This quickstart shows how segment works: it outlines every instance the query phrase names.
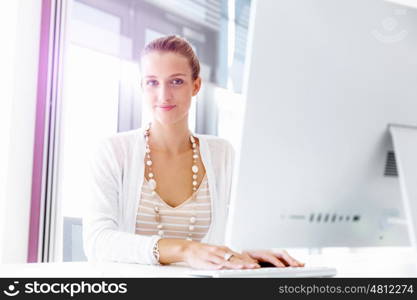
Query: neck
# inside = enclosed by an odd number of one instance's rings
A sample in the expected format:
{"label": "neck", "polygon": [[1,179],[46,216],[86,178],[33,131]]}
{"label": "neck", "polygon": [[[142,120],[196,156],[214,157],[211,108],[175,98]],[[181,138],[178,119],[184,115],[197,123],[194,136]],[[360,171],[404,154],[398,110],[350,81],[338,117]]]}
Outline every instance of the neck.
{"label": "neck", "polygon": [[174,124],[166,125],[154,120],[152,122],[149,139],[149,143],[153,151],[164,152],[170,155],[177,155],[182,153],[187,152],[191,149],[191,145],[190,138],[191,132],[188,127],[187,118],[185,120]]}

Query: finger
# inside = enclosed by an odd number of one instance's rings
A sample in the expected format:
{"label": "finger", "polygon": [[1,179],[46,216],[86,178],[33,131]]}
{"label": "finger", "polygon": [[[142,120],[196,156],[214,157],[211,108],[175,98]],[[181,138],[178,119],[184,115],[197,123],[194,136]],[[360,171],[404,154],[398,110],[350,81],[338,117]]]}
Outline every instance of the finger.
{"label": "finger", "polygon": [[226,261],[225,259],[225,266],[228,268],[236,269],[247,268],[255,268],[260,267],[257,263],[257,262],[250,258],[246,258],[240,254],[232,251],[231,254],[233,255]]}
{"label": "finger", "polygon": [[234,254],[233,251],[227,251],[227,248],[225,247],[213,246],[212,248],[211,246],[210,253],[213,255],[215,255],[223,259],[225,258],[226,253],[230,253]]}
{"label": "finger", "polygon": [[250,256],[247,252],[244,252],[240,255],[247,261],[251,261],[249,262],[256,263],[257,265],[258,261],[257,260]]}
{"label": "finger", "polygon": [[223,266],[224,269],[241,269],[245,268],[245,265],[239,261],[233,261],[235,262],[227,261],[226,261]]}
{"label": "finger", "polygon": [[241,269],[245,267],[243,262],[242,261],[238,259],[234,259],[226,260],[224,258],[216,256],[213,256],[212,259],[213,262],[221,266],[221,269]]}
{"label": "finger", "polygon": [[291,266],[294,267],[302,266],[301,264],[292,257],[289,255],[287,251],[284,250],[280,253],[276,254],[281,260],[285,260],[286,263]]}
{"label": "finger", "polygon": [[305,263],[303,263],[299,261],[296,259],[294,259],[296,263],[297,263],[299,267],[301,267],[305,266]]}
{"label": "finger", "polygon": [[292,267],[298,266],[298,263],[287,253],[283,252],[279,254],[277,254],[277,257],[286,264]]}
{"label": "finger", "polygon": [[209,261],[218,265],[223,269],[241,269],[245,267],[244,263],[240,260],[235,260],[231,261],[232,258],[235,257],[233,253],[232,252],[233,256],[228,260],[224,260],[224,255],[222,251],[213,251],[208,257]]}
{"label": "finger", "polygon": [[210,261],[205,261],[200,265],[199,264],[198,269],[213,270],[220,270],[222,267],[222,265],[219,265]]}
{"label": "finger", "polygon": [[256,263],[247,262],[247,261],[241,259],[234,257],[236,258],[231,259],[228,263],[230,263],[232,266],[233,267],[234,265],[239,266],[238,269],[250,269],[259,268],[260,266]]}
{"label": "finger", "polygon": [[245,252],[239,253],[233,252],[233,257],[237,258],[245,262],[245,263],[256,264],[258,263],[258,261],[249,255]]}
{"label": "finger", "polygon": [[257,259],[261,262],[268,262],[272,264],[277,267],[286,267],[286,265],[277,258],[272,252],[268,251],[247,251],[249,252],[245,252],[251,257]]}
{"label": "finger", "polygon": [[[291,256],[290,257],[301,267],[305,266],[305,263],[301,262],[300,261],[296,259]],[[285,253],[289,255],[289,253],[285,250],[283,250]]]}
{"label": "finger", "polygon": [[[216,256],[222,260],[223,260],[223,264],[225,268],[233,269],[250,268],[258,268],[260,267],[256,260],[253,259],[249,256],[243,256],[243,255],[232,250],[225,246],[213,246],[211,249],[211,254]],[[231,256],[229,260],[225,260],[224,257],[226,253],[229,253],[233,255]]]}
{"label": "finger", "polygon": [[232,258],[238,258],[245,262],[248,260],[252,263],[256,263],[258,262],[254,260],[249,257],[249,259],[245,260],[242,256],[242,254],[234,251],[230,249],[225,246],[219,247],[221,248],[223,252],[221,254],[224,259],[224,257],[226,253],[231,254],[233,255],[228,259],[230,260]]}
{"label": "finger", "polygon": [[[213,254],[215,255],[223,261],[222,265],[223,264],[225,268],[233,269],[252,268],[256,268],[261,267],[256,263],[258,262],[249,257],[245,258],[239,253],[235,252],[224,246],[219,246],[221,247],[215,247],[213,250]],[[229,260],[225,260],[224,257],[226,253],[229,253],[233,255],[231,256]]]}
{"label": "finger", "polygon": [[[227,263],[229,261],[225,259],[225,255],[228,253],[231,253],[233,258],[233,252],[226,252],[225,250],[221,249],[217,249],[212,252],[211,253],[212,256],[215,257],[214,259],[219,262],[223,265]],[[230,258],[229,259],[230,261]]]}
{"label": "finger", "polygon": [[207,253],[201,255],[198,260],[198,261],[192,263],[192,267],[194,268],[210,270],[217,270],[221,268],[222,266],[220,262],[215,260],[213,254],[212,256],[209,252],[205,252]]}
{"label": "finger", "polygon": [[224,266],[227,262],[224,258],[214,254],[210,255],[209,254],[208,261],[209,261],[217,265]]}
{"label": "finger", "polygon": [[266,252],[267,253],[255,253],[255,255],[251,255],[259,260],[264,262],[268,262],[272,264],[277,267],[285,267],[287,266],[274,255],[270,253]]}
{"label": "finger", "polygon": [[252,259],[252,258],[244,256],[240,254],[237,254],[232,257],[230,261],[233,263],[237,263],[242,264],[244,268],[260,268],[260,266],[258,263],[258,261]]}
{"label": "finger", "polygon": [[207,262],[207,269],[210,270],[219,270],[223,268],[223,266],[221,265],[209,262]]}

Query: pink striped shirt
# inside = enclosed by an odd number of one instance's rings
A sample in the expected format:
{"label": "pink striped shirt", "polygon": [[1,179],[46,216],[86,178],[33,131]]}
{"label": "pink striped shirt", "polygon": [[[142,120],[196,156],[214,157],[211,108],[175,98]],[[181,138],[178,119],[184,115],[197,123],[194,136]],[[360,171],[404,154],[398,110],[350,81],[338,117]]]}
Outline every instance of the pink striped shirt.
{"label": "pink striped shirt", "polygon": [[[136,217],[136,234],[147,235],[158,235],[159,230],[157,227],[159,223],[156,220],[155,206],[158,206],[160,211],[159,213],[163,231],[163,238],[171,238],[186,239],[191,232],[191,240],[201,241],[208,231],[211,220],[211,204],[207,177],[205,174],[202,181],[195,193],[195,199],[191,196],[180,205],[173,207],[166,203],[157,193],[153,197],[151,194],[152,191],[148,182],[145,177],[141,191],[139,207]],[[190,218],[195,217],[195,223],[191,225]],[[193,225],[193,231],[188,227]]]}

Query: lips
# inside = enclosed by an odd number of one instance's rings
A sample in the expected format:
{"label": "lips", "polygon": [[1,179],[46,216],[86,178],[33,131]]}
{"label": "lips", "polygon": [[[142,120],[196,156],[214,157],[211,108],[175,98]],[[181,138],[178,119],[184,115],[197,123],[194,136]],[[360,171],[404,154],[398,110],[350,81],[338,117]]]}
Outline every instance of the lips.
{"label": "lips", "polygon": [[164,111],[168,111],[174,108],[176,106],[174,105],[166,105],[162,106],[158,106],[158,108]]}

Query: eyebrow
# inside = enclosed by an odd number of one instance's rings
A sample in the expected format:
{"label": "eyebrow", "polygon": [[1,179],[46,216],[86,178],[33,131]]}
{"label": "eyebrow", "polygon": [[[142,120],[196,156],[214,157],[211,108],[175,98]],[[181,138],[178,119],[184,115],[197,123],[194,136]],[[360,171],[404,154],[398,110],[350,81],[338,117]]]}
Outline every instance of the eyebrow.
{"label": "eyebrow", "polygon": [[[181,76],[187,76],[186,74],[182,73],[176,73],[171,75],[168,77]],[[148,75],[144,77],[151,78],[156,78],[156,76],[154,75]]]}

